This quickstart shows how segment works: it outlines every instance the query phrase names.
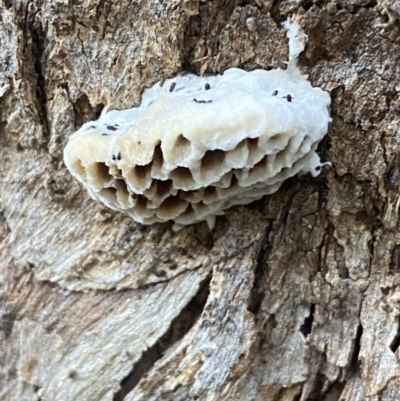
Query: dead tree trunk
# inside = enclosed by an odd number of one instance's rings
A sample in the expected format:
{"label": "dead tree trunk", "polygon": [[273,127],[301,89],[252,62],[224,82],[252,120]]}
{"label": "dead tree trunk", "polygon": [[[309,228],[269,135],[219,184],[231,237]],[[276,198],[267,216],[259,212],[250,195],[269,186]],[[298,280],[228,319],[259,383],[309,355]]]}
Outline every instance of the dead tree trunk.
{"label": "dead tree trunk", "polygon": [[[93,0],[0,0],[0,400],[96,401],[101,400],[221,400],[288,401],[302,400],[381,401],[400,399],[399,331],[400,283],[399,187],[400,95],[400,8],[395,0],[290,1],[188,0],[167,1]],[[333,164],[314,180],[306,176],[290,178],[278,192],[246,207],[236,207],[219,219],[212,233],[203,222],[173,233],[168,223],[145,227],[94,202],[66,170],[61,155],[69,135],[86,121],[96,118],[103,107],[126,108],[139,104],[142,89],[185,68],[197,73],[220,73],[230,67],[274,69],[287,57],[287,43],[281,22],[294,12],[310,39],[301,61],[308,70],[311,83],[331,92],[333,124],[318,153]]]}

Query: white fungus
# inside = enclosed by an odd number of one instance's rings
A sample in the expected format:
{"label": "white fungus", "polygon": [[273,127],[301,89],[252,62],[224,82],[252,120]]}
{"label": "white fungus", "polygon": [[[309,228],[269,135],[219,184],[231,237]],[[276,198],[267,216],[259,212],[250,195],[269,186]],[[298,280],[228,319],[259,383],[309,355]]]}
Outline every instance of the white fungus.
{"label": "white fungus", "polygon": [[287,69],[245,71],[237,68],[228,69],[223,75],[199,77],[192,74],[181,75],[145,90],[140,107],[126,110],[114,110],[103,113],[97,121],[86,123],[71,137],[64,151],[65,164],[74,176],[84,184],[93,198],[101,201],[111,208],[126,213],[140,223],[149,224],[173,220],[176,228],[204,220],[212,227],[216,216],[231,206],[247,204],[277,190],[284,180],[300,172],[310,172],[314,176],[318,175],[322,165],[316,151],[317,145],[328,131],[330,98],[328,93],[312,86],[297,66],[297,57],[304,48],[307,37],[296,23],[287,23],[290,53]]}

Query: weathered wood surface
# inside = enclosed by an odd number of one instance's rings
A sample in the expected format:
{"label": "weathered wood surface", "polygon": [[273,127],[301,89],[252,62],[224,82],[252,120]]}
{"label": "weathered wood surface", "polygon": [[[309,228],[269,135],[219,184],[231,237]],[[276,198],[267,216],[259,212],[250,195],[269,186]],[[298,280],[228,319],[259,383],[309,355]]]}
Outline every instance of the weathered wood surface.
{"label": "weathered wood surface", "polygon": [[[400,9],[396,1],[348,0],[310,2],[283,0],[226,1],[34,0],[0,0],[0,400],[96,401],[101,400],[156,400],[381,401],[400,400],[400,312],[399,156],[400,120]],[[63,166],[62,151],[69,135],[84,122],[97,116],[103,107],[122,108],[139,104],[141,89],[184,68],[200,73],[216,73],[235,66],[247,69],[277,67],[287,58],[287,40],[279,23],[294,12],[310,39],[303,58],[312,82],[332,94],[332,122],[329,134],[320,146],[321,157],[332,162],[316,180],[306,176],[290,179],[277,193],[247,207],[234,208],[218,220],[213,233],[202,223],[173,234],[169,224],[144,227],[93,202]]]}

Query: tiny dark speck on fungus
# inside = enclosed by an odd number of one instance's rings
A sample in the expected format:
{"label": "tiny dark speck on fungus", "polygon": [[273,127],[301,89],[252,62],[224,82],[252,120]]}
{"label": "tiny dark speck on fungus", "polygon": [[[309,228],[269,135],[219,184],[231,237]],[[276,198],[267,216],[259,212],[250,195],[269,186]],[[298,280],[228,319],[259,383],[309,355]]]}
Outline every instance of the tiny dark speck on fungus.
{"label": "tiny dark speck on fungus", "polygon": [[116,131],[117,129],[115,126],[109,125],[107,127],[108,130]]}
{"label": "tiny dark speck on fungus", "polygon": [[192,100],[197,103],[204,104],[208,103],[212,103],[212,100],[204,101],[206,100],[198,100],[195,98]]}

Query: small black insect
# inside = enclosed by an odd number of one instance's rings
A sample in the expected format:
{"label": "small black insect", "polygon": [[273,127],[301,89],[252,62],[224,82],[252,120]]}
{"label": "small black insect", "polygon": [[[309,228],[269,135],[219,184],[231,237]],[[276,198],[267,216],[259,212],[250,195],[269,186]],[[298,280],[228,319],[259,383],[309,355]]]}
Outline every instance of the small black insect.
{"label": "small black insect", "polygon": [[105,136],[109,136],[109,134],[103,133],[100,135]]}
{"label": "small black insect", "polygon": [[116,131],[117,129],[115,126],[109,125],[107,127],[108,130]]}
{"label": "small black insect", "polygon": [[198,100],[195,98],[192,100],[197,103],[201,103],[203,104],[208,103],[212,103],[212,100],[204,101],[206,100]]}
{"label": "small black insect", "polygon": [[174,82],[170,85],[169,92],[171,92],[175,89],[176,85],[176,83]]}
{"label": "small black insect", "polygon": [[289,93],[288,95],[282,97],[282,98],[286,98],[288,102],[291,102],[293,98],[292,97]]}
{"label": "small black insect", "polygon": [[206,83],[205,86],[205,90],[209,90],[211,87],[209,83]]}
{"label": "small black insect", "polygon": [[116,156],[114,155],[112,155],[112,160],[116,160]]}
{"label": "small black insect", "polygon": [[121,153],[119,152],[117,156],[117,159],[120,160],[122,159]]}
{"label": "small black insect", "polygon": [[272,94],[272,96],[277,96],[278,92],[278,90],[275,90]]}
{"label": "small black insect", "polygon": [[92,129],[97,128],[93,125],[88,128]]}
{"label": "small black insect", "polygon": [[68,375],[69,378],[72,379],[76,378],[77,374],[76,371],[72,370],[71,370]]}

